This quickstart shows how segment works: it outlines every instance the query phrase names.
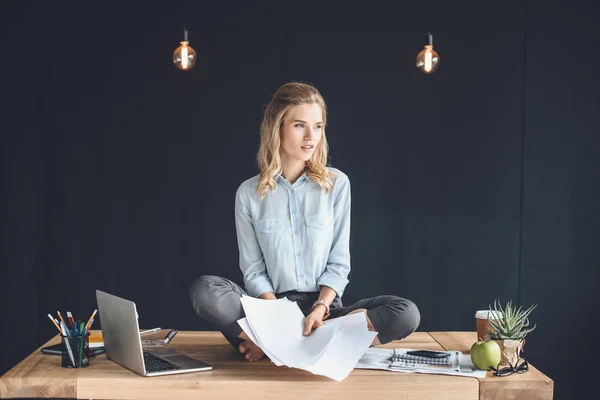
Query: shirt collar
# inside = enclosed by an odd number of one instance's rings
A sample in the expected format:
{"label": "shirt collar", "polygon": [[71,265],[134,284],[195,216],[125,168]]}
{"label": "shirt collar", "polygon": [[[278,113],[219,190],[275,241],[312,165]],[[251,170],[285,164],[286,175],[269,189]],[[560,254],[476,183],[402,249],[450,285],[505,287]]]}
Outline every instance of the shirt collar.
{"label": "shirt collar", "polygon": [[296,181],[293,185],[282,176],[280,172],[275,175],[274,176],[274,180],[279,183],[283,183],[292,186],[299,186],[303,181],[307,181],[308,179],[306,172],[305,170],[302,174]]}

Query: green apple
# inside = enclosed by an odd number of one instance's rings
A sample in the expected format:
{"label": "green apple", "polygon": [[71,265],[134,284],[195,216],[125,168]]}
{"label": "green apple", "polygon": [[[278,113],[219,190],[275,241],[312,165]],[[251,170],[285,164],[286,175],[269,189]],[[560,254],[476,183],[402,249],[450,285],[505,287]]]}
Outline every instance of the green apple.
{"label": "green apple", "polygon": [[501,359],[501,350],[499,344],[492,340],[486,341],[479,341],[473,344],[470,351],[471,360],[476,367],[481,370],[489,370],[490,366],[497,367]]}

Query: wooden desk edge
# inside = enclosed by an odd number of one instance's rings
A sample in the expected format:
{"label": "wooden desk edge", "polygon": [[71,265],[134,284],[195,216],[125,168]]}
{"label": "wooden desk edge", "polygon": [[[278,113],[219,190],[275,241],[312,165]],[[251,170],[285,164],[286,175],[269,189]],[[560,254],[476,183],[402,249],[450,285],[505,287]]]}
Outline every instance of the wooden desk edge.
{"label": "wooden desk edge", "polygon": [[[530,364],[530,370],[526,375],[522,376],[505,377],[499,378],[493,376],[490,370],[484,378],[478,378],[480,391],[479,400],[495,399],[516,399],[539,400],[551,400],[553,397],[554,385],[554,381],[536,368]],[[475,342],[476,337],[474,332],[428,332],[436,342],[446,350],[458,350],[466,354],[470,352],[470,346]],[[532,380],[523,380],[532,376],[536,377]]]}
{"label": "wooden desk edge", "polygon": [[16,365],[0,377],[0,399],[9,398],[38,398],[42,397],[65,398],[76,398],[77,392],[77,379],[82,370],[80,369],[64,369],[58,370],[65,374],[61,378],[61,384],[56,386],[56,378],[48,377],[48,383],[43,382],[34,386],[25,386],[21,385],[22,381],[29,378],[19,375],[18,370],[26,367],[29,363],[33,363],[45,356],[41,351],[41,348],[60,342],[60,336],[57,334],[30,354]]}

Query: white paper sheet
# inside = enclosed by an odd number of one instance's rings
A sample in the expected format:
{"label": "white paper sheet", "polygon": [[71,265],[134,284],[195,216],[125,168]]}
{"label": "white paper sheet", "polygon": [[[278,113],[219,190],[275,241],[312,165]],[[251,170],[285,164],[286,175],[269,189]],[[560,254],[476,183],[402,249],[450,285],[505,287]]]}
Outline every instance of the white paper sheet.
{"label": "white paper sheet", "polygon": [[370,346],[378,332],[368,331],[365,313],[357,313],[331,320],[332,323],[337,322],[340,326],[335,337],[331,342],[321,357],[312,365],[305,369],[311,372],[329,377],[337,381],[341,381],[347,377],[354,368],[357,362]]}
{"label": "white paper sheet", "polygon": [[361,356],[368,348],[378,333],[368,331],[365,313],[358,313],[326,321],[322,326],[312,331],[308,337],[303,335],[305,318],[297,304],[285,298],[277,300],[264,300],[243,296],[241,300],[246,317],[237,321],[253,342],[257,344],[276,365],[298,368],[339,381],[345,379],[353,369]]}
{"label": "white paper sheet", "polygon": [[247,335],[251,341],[261,348],[265,354],[275,365],[280,366],[286,365],[279,360],[271,353],[269,351],[258,339],[255,335],[246,318],[243,318],[237,321],[241,328]]}
{"label": "white paper sheet", "polygon": [[303,335],[305,317],[297,304],[286,299],[272,300],[265,300],[244,296],[241,300],[248,321],[256,337],[268,351],[284,364],[290,367],[299,367],[312,364],[319,358],[334,337],[339,325],[333,325],[323,330],[324,326],[314,331],[308,336]]}

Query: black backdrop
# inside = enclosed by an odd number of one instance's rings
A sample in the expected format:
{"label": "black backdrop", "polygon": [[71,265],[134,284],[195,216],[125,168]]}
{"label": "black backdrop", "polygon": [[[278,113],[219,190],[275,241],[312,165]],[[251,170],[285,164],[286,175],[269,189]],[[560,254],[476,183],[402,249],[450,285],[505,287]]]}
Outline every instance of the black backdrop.
{"label": "black backdrop", "polygon": [[[280,85],[293,79],[317,85],[328,103],[331,164],[349,174],[353,192],[351,249],[353,266],[344,302],[379,294],[397,294],[415,300],[422,313],[421,331],[474,330],[474,312],[498,298],[525,305],[540,304],[531,317],[537,328],[527,339],[526,357],[555,381],[555,399],[569,398],[576,387],[591,384],[593,347],[591,325],[598,321],[596,296],[599,218],[599,82],[595,73],[600,62],[599,8],[590,1],[510,1],[498,3],[431,1],[384,7],[344,7],[276,2],[254,5],[193,2],[113,2],[93,3],[3,2],[1,8],[2,77],[1,286],[2,316],[0,374],[56,333],[45,314],[68,309],[84,319],[95,307],[94,289],[99,288],[137,301],[142,327],[164,326],[187,330],[211,329],[194,315],[186,295],[190,282],[201,274],[219,274],[240,283],[233,215],[234,192],[243,180],[257,173],[255,157],[263,108]],[[439,70],[429,77],[419,72],[413,64],[428,30],[442,59]],[[199,60],[193,71],[181,72],[169,60],[182,37],[184,22]]]}

